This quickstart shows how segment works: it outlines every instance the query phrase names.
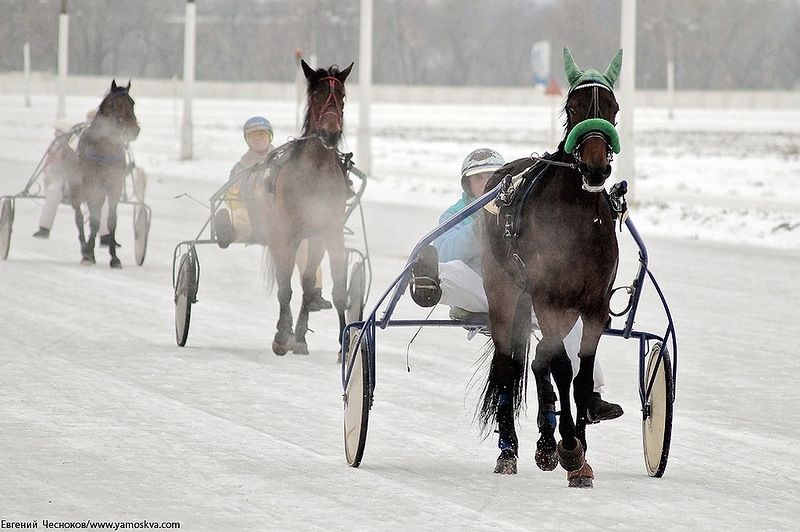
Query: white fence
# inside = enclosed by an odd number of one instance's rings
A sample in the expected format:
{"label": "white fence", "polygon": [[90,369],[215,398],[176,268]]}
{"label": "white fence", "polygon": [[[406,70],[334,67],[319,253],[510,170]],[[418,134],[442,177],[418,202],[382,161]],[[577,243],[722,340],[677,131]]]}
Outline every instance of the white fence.
{"label": "white fence", "polygon": [[[432,103],[517,104],[550,105],[553,98],[531,88],[521,87],[468,87],[376,85],[372,88],[372,99],[376,102],[427,102]],[[671,96],[675,108],[800,108],[800,91],[678,91]],[[194,98],[294,100],[297,93],[295,85],[291,83],[250,82],[236,83],[204,81],[195,81],[193,89]],[[181,80],[144,79],[133,79],[138,97],[181,97]],[[111,81],[109,77],[69,76],[67,84],[67,95],[101,96]],[[34,94],[57,94],[56,75],[34,72],[28,81],[28,90]],[[669,107],[669,96],[666,91],[652,90],[641,90],[636,93],[636,107]],[[25,76],[20,72],[0,73],[0,93],[23,93],[27,90]],[[358,102],[358,85],[353,83],[348,86],[348,96],[353,102]],[[128,78],[119,78],[117,82],[126,83]]]}

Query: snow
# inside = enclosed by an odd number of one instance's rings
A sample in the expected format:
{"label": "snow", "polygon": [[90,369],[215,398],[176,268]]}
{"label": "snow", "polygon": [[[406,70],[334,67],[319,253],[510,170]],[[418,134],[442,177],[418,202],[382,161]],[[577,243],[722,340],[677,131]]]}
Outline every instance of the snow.
{"label": "snow", "polygon": [[[346,466],[342,441],[341,378],[335,362],[337,319],[331,311],[311,315],[310,355],[277,357],[269,349],[277,315],[276,295],[263,285],[261,248],[200,246],[201,277],[186,348],[174,345],[172,273],[173,250],[180,241],[193,239],[209,215],[205,204],[243,151],[240,124],[254,113],[270,118],[279,141],[295,134],[295,110],[291,101],[196,101],[194,160],[179,161],[180,104],[176,100],[139,98],[136,105],[143,131],[133,146],[138,164],[148,172],[147,201],[154,213],[144,266],[134,266],[130,207],[120,207],[121,272],[109,269],[102,249],[96,267],[82,267],[70,209],[62,206],[49,241],[32,239],[41,205],[31,200],[17,200],[10,254],[0,265],[2,341],[0,351],[0,518],[8,522],[55,521],[180,522],[183,530],[559,530],[570,527],[592,530],[790,530],[796,526],[800,478],[793,466],[800,458],[798,401],[800,291],[796,278],[800,256],[800,194],[794,177],[800,173],[800,110],[677,109],[672,120],[663,109],[636,109],[636,176],[631,216],[647,242],[651,265],[675,316],[680,351],[672,446],[664,478],[648,478],[643,464],[635,344],[604,337],[599,352],[607,382],[604,396],[626,408],[623,418],[589,427],[589,459],[597,476],[594,490],[568,490],[563,470],[540,472],[532,461],[536,435],[534,401],[519,421],[521,453],[518,476],[493,475],[497,441],[481,438],[472,417],[481,385],[482,337],[468,341],[462,329],[379,329],[377,382],[364,459],[358,470]],[[403,267],[411,249],[459,194],[457,173],[464,155],[475,147],[495,147],[508,159],[555,148],[551,108],[515,106],[376,105],[373,111],[373,167],[363,204],[374,277],[368,310]],[[0,95],[0,195],[21,191],[51,139],[56,98],[36,94],[29,109],[20,93]],[[620,284],[628,282],[636,266],[636,252],[623,232]],[[68,117],[79,120],[100,98],[69,97]],[[346,108],[348,150],[356,149],[357,101]],[[636,324],[645,330],[657,316],[652,292]],[[422,318],[425,314],[403,298],[397,312]]]}

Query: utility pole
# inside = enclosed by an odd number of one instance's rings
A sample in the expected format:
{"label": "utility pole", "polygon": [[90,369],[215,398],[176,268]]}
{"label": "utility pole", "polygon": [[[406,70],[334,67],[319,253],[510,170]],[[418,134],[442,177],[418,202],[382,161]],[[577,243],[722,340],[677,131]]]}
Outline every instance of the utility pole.
{"label": "utility pole", "polygon": [[68,0],[62,0],[59,18],[58,53],[58,91],[56,119],[62,119],[66,117],[65,108],[65,100],[68,69],[68,31],[69,27],[68,4]]}
{"label": "utility pole", "polygon": [[633,120],[635,99],[636,52],[636,0],[622,0],[621,9],[621,47],[623,51],[623,59],[620,80],[621,84],[619,94],[621,102],[621,115],[619,131],[620,135],[621,152],[617,157],[617,180],[628,180],[628,202],[632,204],[636,201],[635,188],[635,141]]}
{"label": "utility pole", "polygon": [[359,82],[359,114],[357,159],[359,168],[368,176],[371,172],[371,135],[370,112],[372,93],[372,48],[373,26],[373,0],[361,0],[360,11]]}
{"label": "utility pole", "polygon": [[195,73],[196,16],[196,8],[194,0],[187,0],[185,11],[184,60],[183,81],[183,93],[184,101],[181,134],[181,142],[180,159],[190,161],[193,157],[193,130],[192,117],[193,89]]}

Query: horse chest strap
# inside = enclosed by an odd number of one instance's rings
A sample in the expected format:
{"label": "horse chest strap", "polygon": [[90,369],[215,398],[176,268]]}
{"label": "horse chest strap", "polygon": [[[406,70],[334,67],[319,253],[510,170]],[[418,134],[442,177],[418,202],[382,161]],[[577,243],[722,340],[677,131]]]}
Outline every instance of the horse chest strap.
{"label": "horse chest strap", "polygon": [[538,165],[532,165],[515,176],[506,179],[506,184],[498,195],[498,209],[497,214],[498,220],[502,215],[503,231],[503,238],[514,244],[519,235],[521,223],[521,213],[526,199],[535,185],[550,166],[545,163],[537,173],[532,172]]}

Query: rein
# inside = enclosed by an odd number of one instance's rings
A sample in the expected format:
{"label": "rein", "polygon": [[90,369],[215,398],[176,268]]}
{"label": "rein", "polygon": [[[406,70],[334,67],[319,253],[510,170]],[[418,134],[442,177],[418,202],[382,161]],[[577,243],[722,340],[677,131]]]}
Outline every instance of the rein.
{"label": "rein", "polygon": [[328,145],[324,138],[318,133],[315,133],[310,135],[306,135],[292,139],[294,141],[298,141],[316,139],[320,140],[323,147],[328,150],[332,150],[338,147],[335,145]]}
{"label": "rein", "polygon": [[119,160],[123,158],[125,154],[125,150],[123,149],[116,155],[112,157],[103,157],[91,154],[92,153],[84,153],[85,157],[93,161],[106,163],[115,161]]}

